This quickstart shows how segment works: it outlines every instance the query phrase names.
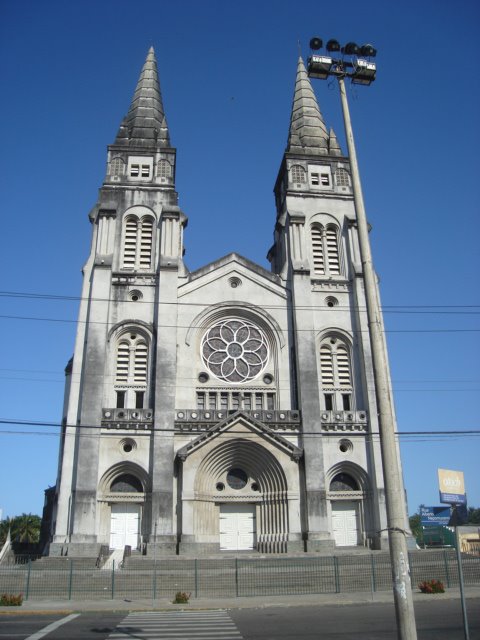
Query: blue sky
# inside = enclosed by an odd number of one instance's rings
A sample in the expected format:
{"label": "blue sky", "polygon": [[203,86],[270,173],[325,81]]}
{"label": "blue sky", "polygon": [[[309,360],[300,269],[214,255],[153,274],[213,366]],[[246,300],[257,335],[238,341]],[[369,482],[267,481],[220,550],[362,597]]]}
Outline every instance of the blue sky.
{"label": "blue sky", "polygon": [[[0,105],[2,126],[1,175],[2,231],[0,317],[3,339],[0,375],[0,504],[4,516],[41,511],[44,489],[55,482],[58,445],[57,429],[9,424],[13,420],[59,422],[63,398],[63,369],[73,350],[77,300],[35,298],[35,294],[79,297],[82,266],[89,252],[90,226],[87,217],[105,173],[106,152],[129,105],[149,45],[155,46],[172,144],[178,148],[177,183],[181,206],[190,219],[186,235],[186,262],[191,270],[234,250],[267,267],[265,256],[272,242],[275,213],[272,190],[286,143],[298,52],[306,57],[311,36],[373,43],[378,49],[378,77],[371,87],[348,88],[376,269],[380,277],[399,430],[441,432],[430,436],[400,438],[410,513],[421,503],[438,505],[437,467],[464,470],[470,506],[480,506],[478,471],[480,436],[451,435],[451,431],[480,429],[478,413],[480,343],[478,153],[480,142],[478,50],[480,8],[475,1],[370,2],[268,1],[144,1],[137,6],[123,0],[71,2],[4,0],[0,8],[0,62],[4,97]],[[334,83],[316,81],[315,88],[327,126],[333,126],[345,150],[338,90]],[[16,291],[29,297],[4,294]]]}

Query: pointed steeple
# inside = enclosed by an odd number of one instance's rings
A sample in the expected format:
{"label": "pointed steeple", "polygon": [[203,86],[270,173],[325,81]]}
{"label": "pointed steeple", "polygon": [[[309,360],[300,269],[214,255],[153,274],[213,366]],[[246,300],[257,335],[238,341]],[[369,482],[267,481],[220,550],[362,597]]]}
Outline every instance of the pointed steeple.
{"label": "pointed steeple", "polygon": [[300,153],[312,155],[327,155],[329,136],[304,64],[303,59],[299,57],[289,133],[287,152]]}
{"label": "pointed steeple", "polygon": [[330,155],[335,156],[342,156],[342,151],[338,142],[338,140],[334,131],[333,128],[330,128],[329,139],[329,151]]}
{"label": "pointed steeple", "polygon": [[125,145],[131,147],[149,148],[166,147],[170,146],[169,134],[162,101],[158,76],[157,64],[153,47],[151,47],[144,63],[128,113],[122,122],[114,144]]}

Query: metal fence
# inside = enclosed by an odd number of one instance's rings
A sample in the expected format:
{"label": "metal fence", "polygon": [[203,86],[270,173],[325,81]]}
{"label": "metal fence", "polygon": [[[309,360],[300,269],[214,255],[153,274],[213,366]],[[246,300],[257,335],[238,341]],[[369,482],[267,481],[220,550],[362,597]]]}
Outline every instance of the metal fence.
{"label": "metal fence", "polygon": [[[197,559],[180,558],[160,558],[154,561],[147,557],[131,558],[122,569],[114,566],[108,569],[94,568],[90,559],[46,558],[25,563],[0,566],[0,593],[22,593],[25,599],[82,599],[147,598],[151,599],[172,598],[177,591],[190,592],[192,597],[229,597],[381,591],[392,589],[392,581],[389,555],[384,552],[361,555],[324,556]],[[445,549],[432,551],[416,551],[409,554],[412,583],[414,589],[422,580],[439,579],[448,587],[458,586],[458,569],[455,551]],[[480,585],[480,557],[463,554],[462,560],[465,585]]]}

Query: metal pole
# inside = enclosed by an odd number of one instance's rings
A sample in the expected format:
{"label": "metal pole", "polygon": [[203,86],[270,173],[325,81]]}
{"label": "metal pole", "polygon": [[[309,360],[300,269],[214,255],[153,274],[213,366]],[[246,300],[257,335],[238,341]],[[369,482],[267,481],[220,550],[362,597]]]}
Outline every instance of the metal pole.
{"label": "metal pole", "polygon": [[464,587],[463,570],[461,557],[460,544],[460,538],[457,525],[455,528],[456,536],[456,551],[458,567],[459,582],[462,611],[464,631],[464,640],[470,640],[469,632],[465,596]]}
{"label": "metal pole", "polygon": [[357,219],[359,243],[363,270],[368,321],[374,373],[384,477],[389,542],[392,571],[394,600],[396,613],[398,638],[402,640],[416,640],[417,636],[409,571],[408,554],[406,540],[403,483],[400,471],[395,438],[395,423],[393,411],[393,401],[387,371],[386,355],[384,347],[383,324],[378,302],[376,278],[373,267],[368,234],[368,228],[348,104],[343,75],[338,75],[344,122],[351,168],[354,199]]}
{"label": "metal pole", "polygon": [[152,598],[152,608],[153,608],[156,598],[157,585],[156,584],[157,579],[156,572],[156,566],[157,544],[156,546],[157,538],[157,521],[155,521],[154,528],[154,568],[153,577],[154,583],[153,581]]}

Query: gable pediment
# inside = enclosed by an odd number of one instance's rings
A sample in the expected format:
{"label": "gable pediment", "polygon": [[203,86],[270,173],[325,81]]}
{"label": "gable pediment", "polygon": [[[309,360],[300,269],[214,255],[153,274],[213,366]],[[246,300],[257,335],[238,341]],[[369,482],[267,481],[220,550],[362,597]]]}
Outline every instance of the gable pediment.
{"label": "gable pediment", "polygon": [[269,442],[275,447],[279,449],[289,456],[293,460],[297,461],[303,456],[303,449],[295,445],[284,437],[276,433],[268,426],[242,411],[237,411],[220,422],[214,425],[190,442],[178,450],[176,455],[181,461],[185,461],[190,455],[207,444],[218,438],[223,434],[230,433],[250,435],[255,434],[261,439]]}

